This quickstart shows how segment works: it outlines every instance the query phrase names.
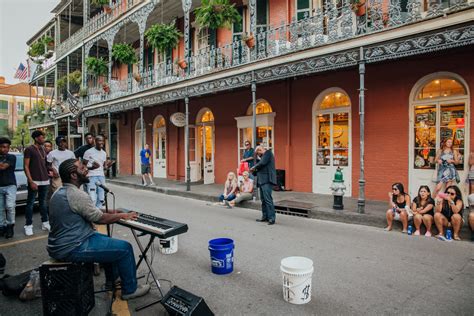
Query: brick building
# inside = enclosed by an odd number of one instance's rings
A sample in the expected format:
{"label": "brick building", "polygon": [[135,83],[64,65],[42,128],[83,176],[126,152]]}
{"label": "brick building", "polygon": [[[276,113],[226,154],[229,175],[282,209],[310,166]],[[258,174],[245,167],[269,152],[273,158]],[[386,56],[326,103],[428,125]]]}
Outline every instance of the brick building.
{"label": "brick building", "polygon": [[[442,140],[452,138],[463,159],[457,167],[463,181],[468,173],[467,156],[474,148],[471,111],[473,98],[471,90],[474,85],[474,61],[472,57],[474,38],[473,1],[430,3],[414,1],[367,1],[358,5],[314,1],[266,0],[232,1],[243,19],[228,29],[199,29],[194,20],[194,11],[201,1],[156,1],[116,2],[111,13],[102,12],[80,1],[56,10],[57,23],[68,23],[58,18],[67,12],[84,13],[82,24],[63,27],[56,34],[56,59],[53,78],[59,78],[60,71],[82,69],[82,86],[88,91],[81,99],[84,111],[80,117],[68,112],[57,117],[56,123],[67,116],[68,130],[86,131],[106,134],[109,154],[116,159],[119,175],[137,174],[140,170],[138,153],[145,141],[153,149],[153,176],[185,181],[187,158],[185,128],[176,126],[170,121],[173,113],[189,111],[189,146],[190,180],[208,183],[223,183],[227,173],[237,168],[245,139],[252,141],[254,127],[257,135],[256,142],[274,150],[277,168],[285,171],[285,188],[297,191],[331,194],[329,188],[336,168],[342,168],[350,196],[358,197],[361,166],[360,148],[364,149],[364,173],[366,198],[384,200],[392,182],[404,182],[412,195],[421,183],[431,185],[435,167],[434,156]],[[150,47],[143,33],[154,24],[169,23],[177,17],[176,26],[185,35],[176,48],[160,53]],[[138,64],[120,65],[112,59],[112,47],[118,43],[128,43],[137,52]],[[83,61],[88,57],[101,57],[108,62],[108,72],[101,76],[94,76],[87,72]],[[243,33],[254,34],[255,46],[250,49],[242,39]],[[187,67],[183,69],[174,61],[186,60]],[[361,85],[365,85],[365,98],[360,97]],[[253,122],[254,103],[256,111],[256,126]],[[70,24],[78,21],[69,15]],[[359,115],[364,103],[364,116]]]}

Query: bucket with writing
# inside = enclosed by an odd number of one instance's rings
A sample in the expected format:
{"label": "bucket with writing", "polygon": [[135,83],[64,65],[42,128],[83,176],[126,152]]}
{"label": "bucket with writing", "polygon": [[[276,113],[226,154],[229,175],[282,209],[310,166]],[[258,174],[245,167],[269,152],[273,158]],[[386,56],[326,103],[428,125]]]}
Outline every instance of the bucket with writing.
{"label": "bucket with writing", "polygon": [[304,257],[298,257],[289,257],[282,259],[280,268],[283,278],[283,297],[285,301],[294,304],[305,304],[311,301],[311,297],[312,275],[314,270],[313,265],[313,261]]}
{"label": "bucket with writing", "polygon": [[233,272],[233,255],[234,243],[232,239],[226,238],[218,238],[209,241],[209,246],[211,261],[211,271],[215,274],[227,274]]}
{"label": "bucket with writing", "polygon": [[174,236],[166,239],[160,239],[159,244],[159,249],[160,253],[165,254],[172,254],[177,252],[178,250],[178,236]]}

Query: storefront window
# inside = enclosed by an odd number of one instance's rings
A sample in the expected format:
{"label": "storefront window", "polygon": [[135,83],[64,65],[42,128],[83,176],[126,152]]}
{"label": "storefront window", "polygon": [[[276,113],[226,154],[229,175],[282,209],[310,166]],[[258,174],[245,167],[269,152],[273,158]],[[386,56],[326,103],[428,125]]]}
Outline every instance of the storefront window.
{"label": "storefront window", "polygon": [[328,109],[336,107],[348,107],[350,106],[350,102],[349,98],[346,94],[339,92],[335,92],[329,94],[325,96],[319,107],[321,110]]}
{"label": "storefront window", "polygon": [[[272,113],[273,111],[271,106],[267,101],[263,100],[259,101],[258,101],[256,105],[256,113],[257,115],[261,114]],[[252,106],[250,106],[247,112],[247,115],[251,115],[253,114],[253,110]]]}
{"label": "storefront window", "polygon": [[205,122],[212,122],[214,121],[214,117],[211,111],[206,111],[201,117],[201,118],[200,122],[204,123]]}
{"label": "storefront window", "polygon": [[436,119],[437,115],[436,106],[430,105],[425,106],[419,106],[415,107],[415,124],[414,128],[415,142],[414,155],[415,153],[415,168],[422,169],[434,169],[436,164],[435,160],[436,152]]}
{"label": "storefront window", "polygon": [[420,100],[437,98],[442,97],[448,97],[460,95],[465,95],[466,92],[462,84],[457,81],[453,79],[437,79],[430,82],[421,88],[416,99]]}

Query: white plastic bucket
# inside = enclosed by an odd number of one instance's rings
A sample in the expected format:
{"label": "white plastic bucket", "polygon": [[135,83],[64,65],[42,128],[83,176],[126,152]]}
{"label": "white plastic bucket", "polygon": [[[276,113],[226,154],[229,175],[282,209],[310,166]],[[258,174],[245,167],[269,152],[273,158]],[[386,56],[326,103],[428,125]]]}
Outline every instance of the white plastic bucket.
{"label": "white plastic bucket", "polygon": [[305,304],[311,301],[311,297],[312,275],[314,270],[313,265],[313,261],[304,257],[298,257],[289,257],[282,259],[280,268],[283,276],[283,297],[285,301],[294,304]]}
{"label": "white plastic bucket", "polygon": [[166,239],[160,239],[159,246],[160,253],[165,254],[172,254],[177,252],[178,250],[178,236],[174,236]]}

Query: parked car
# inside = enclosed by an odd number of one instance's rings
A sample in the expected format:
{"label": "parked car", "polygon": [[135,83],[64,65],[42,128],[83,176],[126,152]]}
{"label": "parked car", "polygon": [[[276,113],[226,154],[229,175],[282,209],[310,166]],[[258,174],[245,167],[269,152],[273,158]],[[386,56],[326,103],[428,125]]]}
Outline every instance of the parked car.
{"label": "parked car", "polygon": [[27,199],[27,178],[24,172],[24,157],[22,153],[14,152],[10,152],[10,154],[12,154],[16,156],[16,160],[15,173],[17,184],[16,205],[26,205]]}

